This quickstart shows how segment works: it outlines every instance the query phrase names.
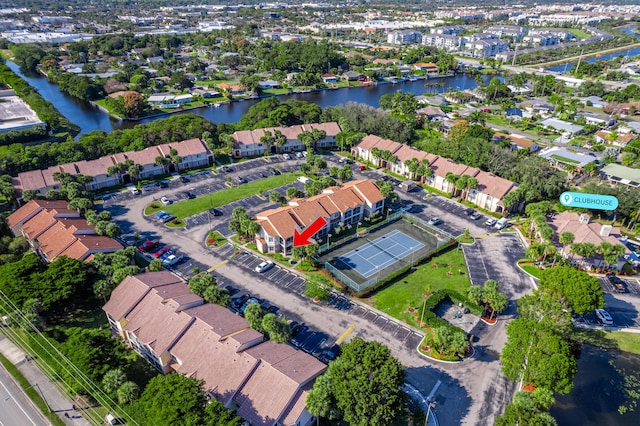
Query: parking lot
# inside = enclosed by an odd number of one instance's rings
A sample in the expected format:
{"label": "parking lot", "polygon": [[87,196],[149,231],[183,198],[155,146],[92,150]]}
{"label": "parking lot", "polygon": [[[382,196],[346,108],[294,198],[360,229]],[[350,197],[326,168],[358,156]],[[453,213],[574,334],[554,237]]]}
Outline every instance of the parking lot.
{"label": "parking lot", "polygon": [[594,312],[583,315],[574,315],[573,320],[577,325],[586,325],[592,327],[596,326],[605,328],[614,327],[628,328],[629,327],[640,327],[640,319],[637,315],[637,312],[626,312],[613,309],[607,309],[613,320],[613,326],[605,326],[599,321]]}
{"label": "parking lot", "polygon": [[[640,297],[640,286],[637,280],[633,279],[624,279],[624,277],[619,277],[622,282],[624,291],[619,292],[625,295],[625,293]],[[608,293],[618,293],[615,288],[613,284],[605,277],[600,277],[599,281],[604,291]]]}

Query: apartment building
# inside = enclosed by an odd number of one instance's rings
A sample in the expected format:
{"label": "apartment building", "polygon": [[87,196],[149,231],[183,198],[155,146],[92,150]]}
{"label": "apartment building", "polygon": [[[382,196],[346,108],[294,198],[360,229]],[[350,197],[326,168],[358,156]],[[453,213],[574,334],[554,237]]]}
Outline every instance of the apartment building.
{"label": "apartment building", "polygon": [[359,180],[346,183],[339,187],[326,188],[321,194],[305,199],[292,199],[287,206],[269,210],[256,214],[256,221],[261,226],[256,238],[256,246],[262,253],[282,253],[286,255],[291,254],[293,243],[294,232],[296,228],[302,229],[314,222],[319,217],[323,217],[328,223],[313,236],[318,240],[322,240],[337,226],[342,226],[356,224],[369,216],[382,213],[385,199],[376,184],[369,180]]}
{"label": "apartment building", "polygon": [[411,44],[420,43],[422,37],[422,33],[418,31],[412,30],[402,30],[398,31],[394,31],[389,33],[387,37],[387,42],[390,44],[400,45],[405,44]]}
{"label": "apartment building", "polygon": [[[183,141],[150,147],[140,151],[130,151],[101,157],[94,160],[84,160],[40,170],[35,170],[21,173],[15,178],[13,183],[20,195],[27,190],[34,190],[39,196],[44,196],[48,190],[60,190],[59,183],[55,178],[56,173],[69,173],[73,175],[79,174],[93,178],[86,185],[87,190],[92,191],[132,182],[132,178],[126,169],[110,175],[109,168],[118,164],[123,164],[128,160],[143,167],[138,178],[142,179],[191,168],[207,166],[212,163],[213,156],[204,142],[199,139],[192,139]],[[155,160],[159,157],[169,159],[169,165],[158,165]],[[174,148],[180,158],[178,163],[174,165],[171,153]]]}
{"label": "apartment building", "polygon": [[94,253],[112,253],[123,248],[121,244],[109,237],[96,235],[95,227],[88,224],[86,220],[75,210],[71,210],[67,208],[68,201],[57,200],[53,201],[43,200],[31,200],[6,218],[7,224],[15,236],[24,236],[34,251],[46,262],[52,262],[62,256],[85,261],[90,261]]}
{"label": "apartment building", "polygon": [[185,282],[167,270],[126,277],[113,292],[108,302],[103,306],[113,335],[120,338],[164,374],[175,372],[204,381],[204,391],[254,426],[310,426],[315,420],[305,407],[305,400],[316,378],[326,370],[326,365],[311,356],[288,345],[265,341],[264,336],[251,328],[245,319],[218,305],[208,304],[191,292]]}
{"label": "apartment building", "polygon": [[431,33],[432,34],[427,34],[422,37],[422,44],[426,46],[432,46],[449,51],[456,51],[461,49],[464,45],[465,41],[461,36],[454,35]]}
{"label": "apartment building", "polygon": [[[516,188],[517,184],[508,180],[466,165],[457,163],[449,159],[417,150],[406,145],[368,134],[357,146],[352,147],[352,155],[373,162],[378,165],[410,179],[417,178],[409,169],[406,161],[414,158],[421,162],[426,162],[433,172],[432,176],[424,178],[424,183],[440,191],[451,193],[458,195],[482,208],[495,212],[504,213],[506,209],[502,201],[505,195]],[[459,176],[466,175],[473,177],[477,180],[477,187],[469,190],[459,191],[455,188],[455,183],[446,179],[449,173]],[[374,158],[371,153],[374,148],[383,151],[390,151],[395,158],[393,162]]]}
{"label": "apartment building", "polygon": [[[266,153],[271,154],[275,154],[279,152],[291,152],[302,151],[307,149],[306,145],[297,138],[303,132],[311,132],[314,130],[325,131],[325,137],[315,143],[315,148],[332,149],[336,147],[336,137],[342,131],[337,122],[328,122],[326,123],[317,123],[289,126],[276,127],[237,131],[232,134],[234,144],[233,155],[236,157],[248,157],[264,155]],[[285,140],[283,145],[278,145],[275,139],[277,134],[283,135]],[[267,141],[262,138],[268,131],[274,139]]]}

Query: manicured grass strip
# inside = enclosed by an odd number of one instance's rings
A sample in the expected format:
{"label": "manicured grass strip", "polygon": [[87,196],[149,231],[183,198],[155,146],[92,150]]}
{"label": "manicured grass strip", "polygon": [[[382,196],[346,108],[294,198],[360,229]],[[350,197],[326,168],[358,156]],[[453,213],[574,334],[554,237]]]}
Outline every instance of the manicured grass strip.
{"label": "manicured grass strip", "polygon": [[579,342],[591,344],[597,346],[607,348],[616,348],[626,352],[640,355],[640,334],[620,331],[608,331],[593,329],[574,329],[574,335]]}
{"label": "manicured grass strip", "polygon": [[0,355],[0,362],[13,377],[26,394],[33,402],[43,414],[46,418],[50,420],[53,425],[58,426],[65,426],[65,423],[54,413],[50,413],[47,408],[46,404],[38,392],[28,381],[22,374],[17,367],[1,354]]}
{"label": "manicured grass strip", "polygon": [[531,265],[520,265],[522,269],[528,273],[536,278],[540,278],[542,270],[540,270],[537,266]]}
{"label": "manicured grass strip", "polygon": [[[442,289],[454,290],[461,294],[465,295],[470,285],[462,251],[458,249],[451,249],[418,266],[416,270],[376,293],[371,302],[370,298],[367,303],[372,303],[374,307],[398,319],[417,327],[419,319],[416,315],[419,309],[421,309],[426,291],[432,292]],[[410,312],[409,308],[414,308]]]}
{"label": "manicured grass strip", "polygon": [[167,206],[161,208],[179,218],[185,218],[205,211],[210,208],[224,205],[294,182],[301,173],[291,173],[274,176],[240,185],[240,186],[222,190],[200,197],[190,200],[186,200]]}
{"label": "manicured grass strip", "polygon": [[220,232],[216,231],[211,231],[208,235],[206,242],[207,246],[212,246],[219,247],[225,245],[228,241]]}

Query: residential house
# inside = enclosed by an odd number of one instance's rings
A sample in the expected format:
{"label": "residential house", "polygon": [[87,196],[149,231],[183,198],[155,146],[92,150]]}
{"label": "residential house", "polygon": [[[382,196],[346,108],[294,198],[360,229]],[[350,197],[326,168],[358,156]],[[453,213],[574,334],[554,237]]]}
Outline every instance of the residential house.
{"label": "residential house", "polygon": [[555,108],[553,105],[542,103],[536,103],[526,107],[527,110],[532,114],[538,114],[544,117],[550,116],[553,112],[554,112]]}
{"label": "residential house", "polygon": [[608,127],[612,126],[616,123],[616,119],[610,115],[585,112],[583,112],[579,115],[585,118],[586,124],[601,126]]}
{"label": "residential house", "polygon": [[[620,228],[609,225],[604,225],[594,222],[590,222],[590,217],[587,213],[579,214],[574,212],[567,211],[553,215],[547,222],[550,227],[555,231],[554,244],[560,249],[563,256],[569,259],[573,265],[582,267],[587,269],[607,267],[613,269],[620,269],[626,261],[622,256],[615,265],[610,265],[605,262],[602,256],[598,254],[589,258],[585,258],[571,251],[571,244],[564,247],[559,243],[559,237],[563,232],[568,232],[574,235],[574,240],[573,244],[584,243],[591,243],[597,246],[603,242],[607,242],[613,245],[622,244],[620,240],[621,237]],[[629,255],[631,252],[625,245],[625,255]]]}
{"label": "residential house", "polygon": [[346,81],[360,81],[367,78],[364,76],[360,73],[353,71],[347,71],[341,75],[341,80]]}
{"label": "residential house", "polygon": [[479,207],[493,212],[504,213],[505,207],[501,200],[510,192],[517,188],[517,184],[513,182],[495,175],[491,173],[483,171],[479,171],[474,177],[476,178],[478,183],[477,187],[466,191],[466,200],[475,204]]}
{"label": "residential house", "polygon": [[265,80],[263,81],[259,81],[258,84],[260,88],[264,90],[267,89],[273,89],[280,88],[281,84],[277,81],[273,80]]}
{"label": "residential house", "polygon": [[523,112],[520,108],[514,107],[512,108],[508,108],[505,110],[505,114],[506,118],[518,120],[523,118]]}
{"label": "residential house", "polygon": [[606,106],[607,102],[608,101],[604,101],[601,97],[597,96],[591,96],[587,97],[583,97],[578,99],[587,106],[592,106],[598,108],[603,108]]}
{"label": "residential house", "polygon": [[521,137],[511,134],[505,134],[498,132],[493,135],[493,141],[498,143],[503,141],[508,140],[510,144],[510,149],[513,151],[524,149],[529,149],[531,153],[536,151],[540,148],[536,143],[527,138]]}
{"label": "residential house", "polygon": [[327,73],[322,75],[322,79],[325,84],[333,84],[338,82],[338,77],[334,74]]}
{"label": "residential house", "polygon": [[[633,141],[639,137],[635,135],[630,133],[615,133],[603,130],[599,130],[594,134],[594,138],[597,142],[611,144],[623,148]],[[614,139],[612,140],[612,136]]]}
{"label": "residential house", "polygon": [[209,396],[215,398],[254,426],[311,426],[315,420],[305,407],[305,400],[316,378],[326,370],[326,365],[311,356],[288,345],[265,341],[262,334],[252,329],[246,320],[215,304],[205,304],[201,298],[191,293],[185,282],[167,271],[130,275],[116,288],[103,308],[113,333],[165,374],[175,372],[204,381],[203,388]]}
{"label": "residential house", "polygon": [[623,166],[618,164],[613,163],[605,166],[600,170],[600,174],[603,179],[606,179],[615,185],[621,184],[636,188],[640,188],[640,169]]}
{"label": "residential house", "polygon": [[256,238],[256,246],[261,252],[290,254],[293,246],[294,229],[298,228],[302,229],[314,222],[319,216],[324,218],[328,223],[315,234],[314,238],[321,239],[325,237],[339,224],[346,225],[356,224],[366,217],[382,213],[385,199],[376,184],[369,180],[358,180],[345,183],[339,187],[332,187],[324,189],[321,194],[305,199],[292,199],[287,206],[269,210],[256,214],[256,221],[261,226]]}
{"label": "residential house", "polygon": [[429,106],[418,109],[416,112],[417,115],[426,118],[430,121],[440,121],[444,119],[446,115],[439,107],[435,106]]}
{"label": "residential house", "polygon": [[595,156],[588,154],[584,154],[573,152],[561,147],[548,147],[540,151],[538,155],[548,160],[553,164],[559,164],[565,166],[567,165],[581,169],[587,164],[597,160]]}
{"label": "residential house", "polygon": [[561,133],[565,136],[570,137],[574,135],[582,133],[584,127],[555,118],[551,117],[541,121],[541,123],[543,126],[551,128]]}
{"label": "residential house", "polygon": [[78,173],[84,176],[92,177],[92,180],[85,185],[88,191],[93,191],[117,185],[123,182],[120,174],[108,175],[108,169],[116,164],[116,161],[113,156],[104,156],[94,160],[83,160],[75,163]]}
{"label": "residential house", "polygon": [[413,69],[423,71],[428,74],[438,74],[439,70],[437,65],[434,63],[428,63],[421,62],[414,64]]}
{"label": "residential house", "polygon": [[85,219],[75,210],[68,209],[66,201],[31,200],[13,213],[7,219],[7,223],[15,236],[21,235],[25,237],[34,251],[46,262],[52,262],[62,256],[85,261],[90,261],[94,253],[112,253],[123,248],[121,244],[111,238],[97,235],[93,226],[89,225]]}

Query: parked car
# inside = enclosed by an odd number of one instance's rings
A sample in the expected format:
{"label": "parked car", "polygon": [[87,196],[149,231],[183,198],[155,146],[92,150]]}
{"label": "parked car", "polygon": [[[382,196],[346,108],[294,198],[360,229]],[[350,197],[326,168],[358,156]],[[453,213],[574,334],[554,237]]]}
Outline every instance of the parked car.
{"label": "parked car", "polygon": [[156,218],[160,220],[162,220],[165,216],[169,216],[171,214],[165,211],[160,211],[156,213]]}
{"label": "parked car", "polygon": [[162,254],[158,259],[162,261],[163,261],[167,258],[176,253],[172,250],[170,250]]}
{"label": "parked car", "polygon": [[142,245],[138,246],[138,250],[141,252],[146,252],[151,250],[155,248],[160,244],[159,241],[146,240]]}
{"label": "parked car", "polygon": [[366,170],[366,166],[362,165],[360,165],[358,169],[361,171],[365,171]]}
{"label": "parked car", "polygon": [[255,271],[261,273],[268,271],[270,269],[275,265],[273,261],[265,261],[256,266]]}
{"label": "parked car", "polygon": [[228,292],[231,297],[239,292],[239,290],[230,285],[227,285],[222,288],[224,289]]}
{"label": "parked car", "polygon": [[313,180],[305,176],[299,176],[297,179],[298,182],[305,184],[310,181]]}
{"label": "parked car", "polygon": [[596,309],[595,312],[596,316],[600,322],[604,325],[613,325],[613,320],[611,316],[606,310],[602,309]]}
{"label": "parked car", "polygon": [[134,195],[140,195],[141,192],[136,188],[134,187],[133,186],[130,190],[130,192]]}
{"label": "parked car", "polygon": [[182,261],[183,260],[183,256],[177,256],[176,254],[172,254],[163,260],[163,265],[168,266],[172,266]]}
{"label": "parked car", "polygon": [[159,250],[154,253],[154,257],[157,258],[161,257],[164,254],[171,250],[170,248],[165,246],[165,247],[160,248]]}
{"label": "parked car", "polygon": [[304,158],[306,158],[308,153],[306,152],[308,151],[303,151],[302,154]]}
{"label": "parked car", "polygon": [[435,226],[441,223],[442,222],[440,218],[436,217],[432,217],[428,222],[429,225],[431,225]]}
{"label": "parked car", "polygon": [[241,295],[234,298],[232,298],[231,306],[237,309],[238,309],[250,298],[250,294],[241,294]]}
{"label": "parked car", "polygon": [[163,180],[163,181],[158,182],[157,185],[161,188],[167,188],[168,186],[168,182]]}
{"label": "parked car", "polygon": [[180,179],[182,183],[189,183],[190,181],[190,179],[189,178],[185,176],[181,176]]}
{"label": "parked car", "polygon": [[271,170],[271,174],[275,176],[282,174],[277,169],[273,168]]}
{"label": "parked car", "polygon": [[196,198],[196,195],[188,191],[183,194],[189,199],[193,199]]}
{"label": "parked car", "polygon": [[300,159],[304,158],[304,154],[303,156],[302,152],[296,152],[295,157],[296,155],[296,158]]}
{"label": "parked car", "polygon": [[168,197],[163,196],[160,201],[164,206],[172,204],[172,201],[167,198]]}
{"label": "parked car", "polygon": [[485,227],[486,226],[493,227],[497,221],[493,218],[489,218],[488,220],[484,222]]}
{"label": "parked car", "polygon": [[219,169],[224,172],[225,172],[229,173],[227,172],[232,172],[234,171],[233,168],[227,166],[223,166]]}
{"label": "parked car", "polygon": [[244,313],[249,305],[255,303],[259,303],[259,300],[253,297],[252,297],[245,301],[245,302],[240,308],[240,312],[244,314]]}
{"label": "parked car", "polygon": [[221,216],[223,215],[222,211],[219,210],[214,208],[212,208],[208,211],[214,216]]}
{"label": "parked car", "polygon": [[247,181],[244,177],[240,176],[237,177],[238,182],[242,184],[247,183]]}
{"label": "parked car", "polygon": [[496,229],[501,230],[508,226],[509,224],[508,219],[506,218],[502,218],[496,222],[494,226]]}
{"label": "parked car", "polygon": [[465,209],[464,214],[467,216],[469,216],[473,214],[474,212],[474,210],[470,208],[466,208],[468,209]]}
{"label": "parked car", "polygon": [[162,217],[164,218],[161,219],[163,223],[166,223],[175,219],[176,219],[176,216],[170,214],[168,215]]}
{"label": "parked car", "polygon": [[473,212],[470,216],[470,217],[472,220],[476,220],[480,218],[482,216],[477,212]]}
{"label": "parked car", "polygon": [[297,321],[289,321],[288,324],[291,332],[291,336],[295,336],[300,330],[301,326]]}
{"label": "parked car", "polygon": [[288,154],[287,153],[283,154],[283,159],[288,160],[292,159],[290,158],[292,157]]}

